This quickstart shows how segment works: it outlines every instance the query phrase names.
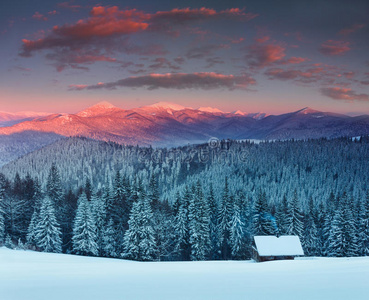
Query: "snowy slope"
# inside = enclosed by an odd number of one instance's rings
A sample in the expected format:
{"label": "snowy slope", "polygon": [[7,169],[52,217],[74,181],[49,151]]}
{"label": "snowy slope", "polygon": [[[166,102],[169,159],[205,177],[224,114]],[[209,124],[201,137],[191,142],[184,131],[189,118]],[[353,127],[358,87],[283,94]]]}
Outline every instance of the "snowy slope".
{"label": "snowy slope", "polygon": [[349,299],[358,300],[368,299],[369,291],[369,258],[325,258],[305,260],[268,262],[260,264],[246,261],[190,262],[142,263],[111,259],[84,257],[68,255],[17,251],[0,248],[0,299],[5,300],[60,300],[64,299],[73,300],[116,300],[120,299],[139,300],[208,300],[236,300],[240,299],[261,300],[296,300],[345,300]]}

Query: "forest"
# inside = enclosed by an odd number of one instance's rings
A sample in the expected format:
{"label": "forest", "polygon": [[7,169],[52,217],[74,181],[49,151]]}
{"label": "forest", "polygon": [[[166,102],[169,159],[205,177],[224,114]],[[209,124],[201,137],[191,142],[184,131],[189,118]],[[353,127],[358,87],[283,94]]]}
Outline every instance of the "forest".
{"label": "forest", "polygon": [[143,148],[96,141],[83,138],[68,138],[23,157],[1,169],[0,182],[0,242],[9,248],[32,249],[39,251],[131,259],[140,261],[207,260],[249,259],[253,235],[299,235],[306,256],[369,256],[369,192],[367,186],[369,178],[369,137],[353,138],[263,142],[212,140],[207,144],[168,149]]}

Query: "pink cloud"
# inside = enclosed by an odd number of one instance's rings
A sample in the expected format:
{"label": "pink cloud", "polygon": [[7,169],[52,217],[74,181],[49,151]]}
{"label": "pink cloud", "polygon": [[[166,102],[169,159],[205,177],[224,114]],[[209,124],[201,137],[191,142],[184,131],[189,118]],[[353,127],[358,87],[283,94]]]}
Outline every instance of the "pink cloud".
{"label": "pink cloud", "polygon": [[283,61],[282,64],[298,64],[308,61],[308,59],[307,58],[299,57],[292,57],[288,59]]}
{"label": "pink cloud", "polygon": [[82,6],[74,4],[73,5],[73,1],[69,1],[71,2],[66,2],[58,3],[57,7],[73,11],[74,12],[78,12]]}
{"label": "pink cloud", "polygon": [[191,21],[200,21],[208,19],[217,19],[222,18],[235,19],[243,21],[249,21],[253,19],[258,16],[257,14],[247,13],[242,9],[237,8],[233,8],[217,12],[216,10],[208,8],[203,7],[201,8],[194,8],[196,9],[186,8],[180,9],[176,8],[169,11],[159,11],[153,14],[151,18],[152,22],[169,22],[173,24],[176,23],[183,23]]}
{"label": "pink cloud", "polygon": [[246,58],[250,66],[260,68],[272,65],[274,63],[279,62],[286,56],[285,52],[286,48],[280,45],[276,44],[269,43],[271,44],[254,44],[247,48],[248,53],[246,54]]}
{"label": "pink cloud", "polygon": [[41,21],[47,21],[48,19],[47,17],[42,14],[38,12],[34,12],[36,13],[31,17],[34,19]]}
{"label": "pink cloud", "polygon": [[256,38],[255,41],[258,43],[264,43],[270,40],[270,37],[268,36],[264,36],[260,38]]}
{"label": "pink cloud", "polygon": [[323,69],[309,69],[305,71],[292,69],[286,70],[279,68],[273,68],[268,70],[264,73],[270,78],[268,79],[290,80],[294,80],[303,82],[307,83],[311,82],[315,82],[321,79],[321,74],[323,71]]}
{"label": "pink cloud", "polygon": [[338,34],[346,36],[347,35],[354,33],[359,30],[365,27],[365,24],[355,24],[351,26],[343,29],[338,32]]}
{"label": "pink cloud", "polygon": [[359,94],[355,92],[350,88],[333,87],[329,87],[327,88],[323,88],[322,87],[321,92],[323,95],[335,100],[343,100],[349,102],[353,102],[354,100],[361,101],[369,101],[369,95],[364,93],[360,94]]}
{"label": "pink cloud", "polygon": [[319,49],[320,52],[325,55],[332,56],[338,55],[342,55],[352,49],[349,47],[350,43],[349,42],[341,41],[327,40],[329,41],[324,42]]}
{"label": "pink cloud", "polygon": [[253,85],[257,83],[253,78],[247,75],[227,75],[210,72],[202,72],[198,73],[178,73],[156,74],[152,74],[141,76],[129,77],[113,82],[106,83],[87,86],[83,85],[73,85],[69,86],[69,90],[100,89],[102,88],[107,89],[115,89],[119,87],[142,88],[146,88],[150,90],[161,88],[170,89],[200,89],[207,90],[223,88],[230,90],[243,89],[247,89],[249,85]]}

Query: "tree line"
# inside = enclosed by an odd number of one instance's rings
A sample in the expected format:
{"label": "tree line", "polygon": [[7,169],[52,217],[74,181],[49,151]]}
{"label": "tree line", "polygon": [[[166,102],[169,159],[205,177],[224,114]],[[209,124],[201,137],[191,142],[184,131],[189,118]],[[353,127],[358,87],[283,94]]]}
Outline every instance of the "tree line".
{"label": "tree line", "polygon": [[49,170],[46,182],[42,182],[28,175],[22,178],[17,174],[13,181],[0,174],[0,242],[11,248],[27,248],[45,252],[70,253],[81,255],[123,258],[141,261],[166,260],[210,260],[249,259],[251,255],[252,237],[256,235],[299,235],[306,255],[311,256],[369,256],[369,193],[364,197],[355,197],[353,192],[342,190],[341,194],[330,192],[326,200],[310,197],[306,204],[302,203],[297,189],[284,195],[279,201],[269,198],[264,190],[259,188],[254,194],[245,189],[234,192],[230,187],[233,183],[227,176],[223,177],[221,186],[214,186],[213,182],[199,179],[194,182],[183,184],[172,199],[163,198],[157,176],[153,173],[147,182],[136,176],[127,176],[120,170],[116,172],[112,186],[95,189],[88,178],[83,186],[75,190],[65,190],[57,167],[54,163]]}

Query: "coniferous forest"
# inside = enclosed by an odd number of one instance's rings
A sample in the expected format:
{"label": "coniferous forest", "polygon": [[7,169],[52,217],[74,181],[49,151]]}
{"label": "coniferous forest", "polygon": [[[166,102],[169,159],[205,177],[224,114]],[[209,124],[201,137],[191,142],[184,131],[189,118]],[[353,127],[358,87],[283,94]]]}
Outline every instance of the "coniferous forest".
{"label": "coniferous forest", "polygon": [[353,138],[264,142],[260,143],[213,140],[203,145],[193,145],[172,149],[157,149],[126,146],[80,138],[64,139],[9,164],[1,169],[0,182],[0,242],[11,248],[26,248],[40,251],[131,259],[142,261],[250,259],[251,245],[253,235],[299,235],[307,256],[369,256],[369,137]]}

